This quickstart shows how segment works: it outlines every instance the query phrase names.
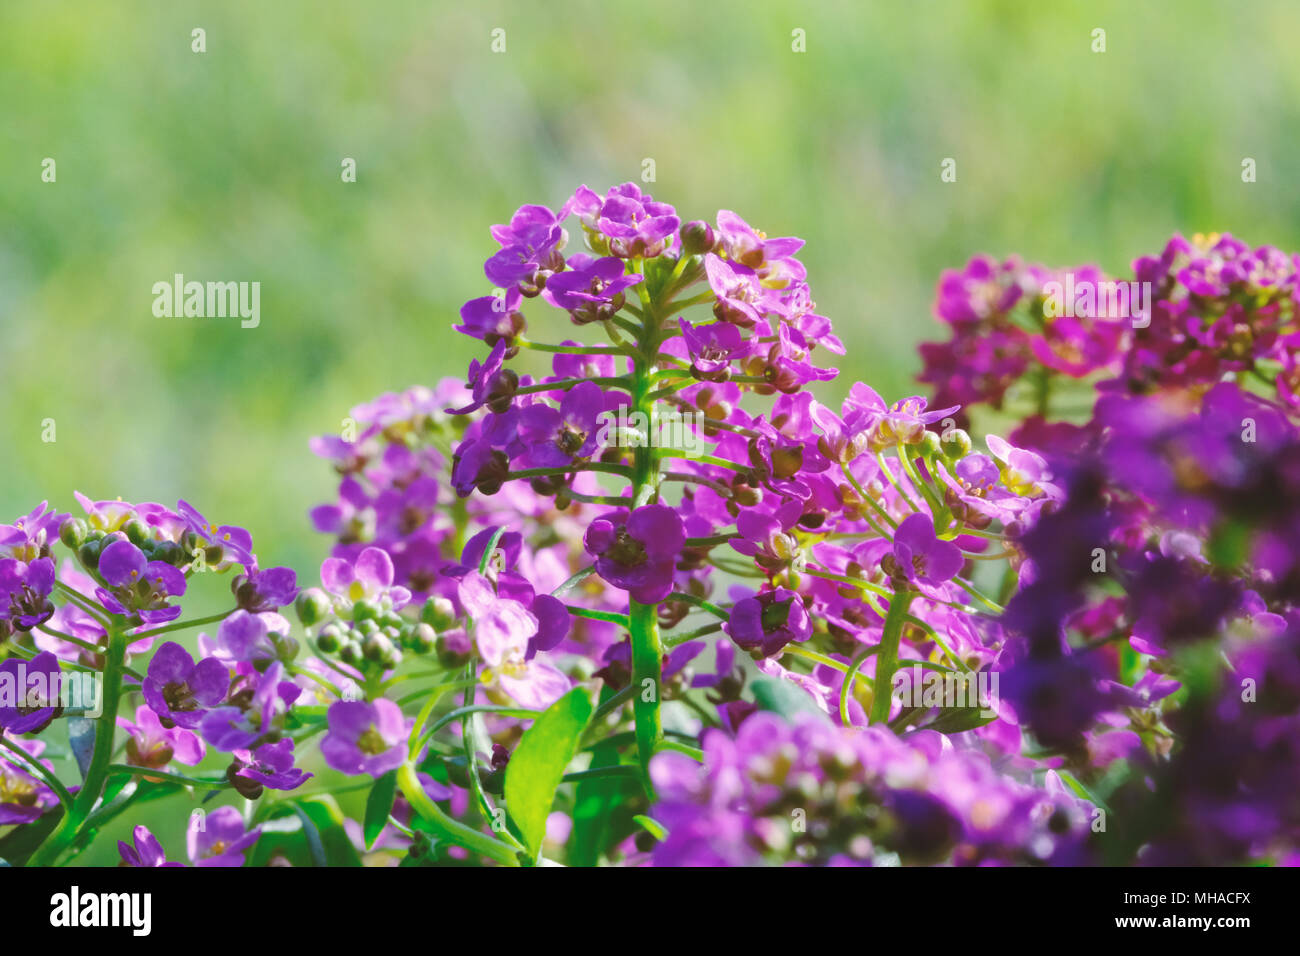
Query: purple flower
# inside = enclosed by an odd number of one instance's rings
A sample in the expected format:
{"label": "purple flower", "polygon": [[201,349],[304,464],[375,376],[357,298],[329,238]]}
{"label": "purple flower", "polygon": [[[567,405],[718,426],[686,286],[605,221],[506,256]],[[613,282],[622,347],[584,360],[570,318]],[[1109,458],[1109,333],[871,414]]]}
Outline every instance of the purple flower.
{"label": "purple flower", "polygon": [[181,727],[164,728],[156,713],[147,706],[139,706],[136,711],[134,722],[119,716],[116,723],[129,734],[126,746],[126,761],[129,765],[153,769],[162,769],[173,760],[188,766],[195,766],[201,762],[207,749],[198,735]]}
{"label": "purple flower", "polygon": [[804,240],[794,237],[768,239],[748,225],[740,216],[729,210],[719,210],[717,217],[717,238],[730,259],[752,269],[761,269],[767,262],[789,259],[804,245]]}
{"label": "purple flower", "polygon": [[459,497],[464,498],[470,496],[476,490],[487,496],[495,495],[506,481],[510,468],[510,462],[506,453],[484,440],[468,440],[459,446],[456,452],[452,476],[452,485]]}
{"label": "purple flower", "polygon": [[935,410],[928,410],[925,398],[915,396],[900,400],[892,405],[887,404],[881,396],[864,383],[854,383],[843,407],[846,419],[855,414],[860,427],[870,429],[872,449],[876,450],[892,447],[897,444],[915,444],[921,440],[928,425],[941,421],[959,410],[958,405]]}
{"label": "purple flower", "polygon": [[231,559],[246,565],[255,565],[252,553],[252,536],[246,529],[236,526],[212,524],[190,504],[182,500],[177,504],[177,510],[185,521],[187,529],[193,536],[194,543],[208,549],[220,549],[222,556],[206,559],[210,565]]}
{"label": "purple flower", "polygon": [[203,867],[238,867],[244,865],[244,852],[256,842],[261,832],[260,826],[246,831],[242,816],[236,808],[231,806],[221,806],[203,816],[193,815],[187,832],[187,852],[192,865]]}
{"label": "purple flower", "polygon": [[756,651],[765,658],[776,654],[790,642],[804,642],[812,635],[812,623],[802,600],[795,592],[785,588],[780,588],[737,601],[724,629],[736,644],[744,649]]}
{"label": "purple flower", "polygon": [[728,380],[731,362],[745,358],[748,353],[749,347],[736,325],[726,322],[717,322],[699,326],[693,326],[683,318],[678,319],[692,363],[691,370],[694,377],[703,381],[720,382]]}
{"label": "purple flower", "polygon": [[559,252],[567,237],[555,213],[546,207],[538,205],[524,205],[517,210],[508,225],[496,225],[491,228],[492,235],[503,247],[485,262],[485,274],[496,286],[507,287],[517,285],[525,295],[534,295],[544,286],[549,275],[563,268],[563,258]]}
{"label": "purple flower", "polygon": [[135,827],[133,832],[134,846],[121,841],[117,842],[123,865],[140,868],[157,867],[179,867],[184,865],[178,862],[168,862],[160,843],[147,827],[140,825]]}
{"label": "purple flower", "polygon": [[145,700],[158,716],[164,727],[179,726],[188,729],[196,729],[209,708],[216,706],[224,700],[231,683],[226,665],[212,657],[205,658],[196,664],[189,652],[176,642],[167,642],[161,646],[151,659],[142,688]]}
{"label": "purple flower", "polygon": [[714,314],[719,320],[747,329],[757,325],[770,312],[780,313],[779,303],[762,285],[759,276],[750,268],[721,258],[710,252],[704,258],[706,275],[710,288],[717,297],[714,307]]}
{"label": "purple flower", "polygon": [[490,411],[501,413],[510,408],[519,382],[517,374],[513,370],[502,367],[508,350],[504,340],[500,340],[493,345],[487,358],[481,363],[476,359],[471,360],[466,380],[466,387],[471,390],[472,400],[469,404],[457,409],[447,409],[453,415],[467,415],[486,405]]}
{"label": "purple flower", "polygon": [[959,548],[951,542],[939,540],[935,532],[933,520],[928,514],[915,513],[901,522],[895,533],[892,554],[899,572],[910,584],[934,587],[954,577],[962,567],[963,559]]}
{"label": "purple flower", "polygon": [[570,258],[567,270],[554,275],[548,280],[543,297],[554,306],[568,311],[576,325],[608,319],[621,309],[625,300],[624,291],[645,279],[641,274],[626,274],[623,260],[613,256],[596,259],[580,253]]}
{"label": "purple flower", "polygon": [[[30,823],[59,803],[57,795],[42,780],[31,773],[31,768],[23,762],[15,761],[7,749],[0,749],[0,826]],[[8,742],[26,753],[52,773],[54,768],[50,760],[38,760],[45,749],[45,742],[35,739],[27,740],[15,735],[11,737],[4,731],[0,731]]]}
{"label": "purple flower", "polygon": [[229,667],[244,663],[265,666],[279,657],[279,651],[271,634],[288,634],[289,622],[280,615],[268,612],[256,614],[239,609],[220,622],[215,640],[208,639],[205,635],[200,635],[199,644],[201,653],[216,658]]}
{"label": "purple flower", "polygon": [[[295,789],[314,775],[294,767],[294,741],[286,736],[277,742],[264,744],[251,751],[241,749],[233,752],[234,760],[227,772],[228,779],[248,782],[235,784],[241,793],[254,800],[262,787],[285,791]],[[250,786],[258,788],[252,797],[244,791]]]}
{"label": "purple flower", "polygon": [[181,607],[166,604],[170,598],[185,594],[187,586],[185,575],[173,565],[163,561],[147,561],[142,550],[128,540],[118,539],[105,547],[99,558],[98,569],[101,576],[112,589],[96,588],[96,596],[106,609],[116,614],[135,615],[146,624],[161,624],[173,620],[181,614]]}
{"label": "purple flower", "polygon": [[16,734],[38,733],[64,711],[59,702],[62,677],[57,657],[49,652],[42,652],[29,661],[19,657],[9,657],[0,663],[0,729]]}
{"label": "purple flower", "polygon": [[0,640],[13,631],[28,631],[49,620],[55,614],[55,608],[49,598],[55,584],[55,567],[52,557],[36,558],[29,564],[14,558],[0,558]]}
{"label": "purple flower", "polygon": [[230,692],[228,705],[215,708],[203,715],[198,730],[205,740],[218,750],[233,751],[251,748],[258,742],[282,729],[283,719],[303,690],[295,683],[284,679],[284,665],[277,660],[261,674],[254,673],[242,675]]}
{"label": "purple flower", "polygon": [[[475,646],[485,666],[479,679],[489,696],[503,703],[510,701],[535,709],[544,708],[570,689],[569,679],[548,663],[533,656],[539,649],[548,649],[563,639],[568,627],[568,614],[562,603],[548,595],[529,597],[537,615],[520,601],[500,596],[488,580],[476,571],[470,571],[461,577],[456,595],[472,623]],[[543,648],[534,645],[533,640],[541,633]],[[543,622],[547,628],[545,632],[538,632]]]}
{"label": "purple flower", "polygon": [[679,229],[680,221],[671,205],[655,201],[632,183],[625,183],[609,190],[603,202],[584,186],[580,188],[567,207],[580,215],[584,222],[608,238],[610,251],[616,256],[623,258],[659,256],[667,246],[667,240]]}
{"label": "purple flower", "polygon": [[377,778],[401,765],[405,761],[408,726],[399,706],[384,697],[369,703],[358,701],[339,701],[332,704],[328,712],[329,731],[321,742],[321,752],[326,762],[331,768],[350,775],[366,773]]}
{"label": "purple flower", "polygon": [[678,511],[665,505],[647,505],[636,509],[623,520],[617,513],[593,520],[584,537],[584,549],[595,558],[596,572],[610,584],[628,591],[632,599],[644,604],[655,604],[671,593],[675,565],[682,552],[686,538],[683,522]]}
{"label": "purple flower", "polygon": [[506,346],[505,358],[512,358],[519,350],[514,344],[516,338],[523,333],[526,327],[524,316],[519,310],[523,298],[517,287],[509,286],[504,296],[490,295],[469,300],[460,309],[461,325],[455,326],[455,330],[483,341],[491,348],[499,342],[504,342]]}
{"label": "purple flower", "polygon": [[590,456],[597,449],[598,420],[605,407],[605,394],[597,383],[582,382],[564,393],[558,410],[542,403],[535,403],[523,409],[519,421],[519,436],[528,446],[529,464],[534,467],[566,467],[576,459]]}
{"label": "purple flower", "polygon": [[399,610],[410,602],[411,595],[408,589],[394,585],[394,568],[391,557],[384,549],[369,547],[363,550],[353,563],[341,558],[331,558],[322,563],[321,580],[326,589],[349,602],[365,599],[375,601],[386,599],[391,602],[392,610]]}
{"label": "purple flower", "polygon": [[292,604],[299,590],[294,569],[286,567],[274,567],[262,570],[254,565],[246,574],[238,575],[232,580],[231,587],[239,607],[250,612],[270,612]]}
{"label": "purple flower", "polygon": [[54,509],[48,508],[47,502],[43,502],[29,514],[19,518],[12,524],[0,524],[0,558],[12,558],[28,563],[49,555],[49,547],[58,536],[59,526],[69,515],[56,513]]}

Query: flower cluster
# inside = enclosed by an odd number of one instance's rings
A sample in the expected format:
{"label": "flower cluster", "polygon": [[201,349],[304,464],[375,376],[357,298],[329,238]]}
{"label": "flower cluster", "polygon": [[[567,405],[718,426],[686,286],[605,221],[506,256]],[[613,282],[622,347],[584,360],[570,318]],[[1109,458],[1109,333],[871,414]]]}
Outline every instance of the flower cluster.
{"label": "flower cluster", "polygon": [[[338,496],[310,512],[331,552],[306,588],[289,567],[261,567],[247,529],[212,523],[191,506],[80,500],[84,518],[41,506],[0,531],[0,825],[29,826],[60,807],[63,820],[17,863],[72,860],[104,822],[138,799],[223,790],[245,799],[192,822],[185,850],[191,865],[358,864],[930,865],[1290,862],[1300,853],[1296,792],[1300,722],[1300,375],[1295,361],[1296,258],[1224,237],[1172,241],[1161,257],[1137,260],[1132,281],[980,257],[940,278],[937,309],[953,337],[921,347],[931,395],[886,399],[864,382],[848,383],[835,405],[819,398],[844,347],[813,300],[797,237],[771,237],[728,210],[692,221],[630,182],[601,193],[582,186],[556,208],[530,203],[490,230],[482,293],[464,304],[456,330],[482,344],[464,379],[379,396],[311,445],[339,475]],[[100,682],[105,734],[67,724],[81,782],[63,784],[45,746],[52,727],[96,705],[65,690],[84,676]],[[146,826],[118,845],[126,866],[177,866]],[[200,586],[225,574],[233,600],[221,614],[188,618]],[[1017,420],[1014,432],[971,436],[983,404]],[[365,820],[348,820],[333,792],[366,786]],[[1061,405],[1086,394],[1090,413]]]}
{"label": "flower cluster", "polygon": [[1069,793],[1053,774],[1042,789],[1020,782],[994,768],[985,754],[953,748],[939,733],[923,732],[904,740],[880,727],[851,733],[807,717],[788,723],[774,714],[760,714],[745,722],[734,737],[712,730],[704,738],[704,767],[684,755],[669,752],[655,758],[651,770],[659,798],[653,813],[670,833],[651,854],[657,866],[748,866],[787,862],[810,865],[1069,864],[1080,862],[1094,808]]}

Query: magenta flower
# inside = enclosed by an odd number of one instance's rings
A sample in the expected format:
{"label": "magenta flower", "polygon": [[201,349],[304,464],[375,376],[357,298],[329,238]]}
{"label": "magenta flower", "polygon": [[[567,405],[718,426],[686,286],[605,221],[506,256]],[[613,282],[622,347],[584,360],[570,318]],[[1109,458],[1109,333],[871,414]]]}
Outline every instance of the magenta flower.
{"label": "magenta flower", "polygon": [[283,663],[276,661],[262,673],[253,672],[240,677],[229,693],[229,704],[212,709],[203,715],[198,727],[199,732],[207,742],[218,750],[231,751],[246,749],[282,730],[283,718],[303,691],[297,684],[286,679]]}
{"label": "magenta flower", "polygon": [[730,259],[752,269],[761,269],[767,262],[789,259],[804,246],[804,240],[795,237],[767,238],[747,224],[740,216],[729,210],[719,210],[717,217],[717,238]]}
{"label": "magenta flower", "polygon": [[454,327],[456,331],[481,340],[491,349],[499,342],[505,342],[507,359],[513,357],[518,350],[514,343],[515,339],[525,331],[526,324],[523,314],[519,311],[523,296],[516,286],[509,286],[503,296],[490,295],[469,300],[460,309],[462,324]]}
{"label": "magenta flower", "polygon": [[161,867],[182,867],[183,863],[167,861],[163,850],[157,838],[142,824],[133,829],[133,846],[119,840],[118,845],[123,865],[140,868]]}
{"label": "magenta flower", "polygon": [[497,286],[506,287],[517,285],[525,295],[535,295],[545,284],[549,275],[563,268],[563,258],[560,252],[567,237],[555,213],[546,207],[538,205],[524,205],[517,210],[508,225],[493,225],[490,233],[503,247],[486,261],[484,270],[488,279]]}
{"label": "magenta flower", "polygon": [[6,636],[10,630],[28,631],[49,620],[55,614],[55,608],[49,598],[55,584],[55,567],[51,557],[36,558],[29,564],[14,558],[0,558],[0,637]]}
{"label": "magenta flower", "polygon": [[769,657],[777,653],[789,643],[807,641],[812,633],[812,623],[802,600],[795,592],[784,587],[739,600],[733,608],[730,619],[723,628],[737,645],[747,650],[757,651],[761,656]]}
{"label": "magenta flower", "polygon": [[185,575],[173,565],[163,561],[148,561],[140,548],[124,538],[119,538],[103,549],[98,562],[99,574],[112,589],[96,588],[96,596],[106,609],[116,614],[138,616],[143,623],[152,625],[163,624],[178,617],[183,609],[167,604],[170,598],[184,595],[187,587]]}
{"label": "magenta flower", "polygon": [[231,589],[240,608],[253,613],[270,612],[292,604],[298,592],[296,571],[287,567],[274,567],[260,570],[254,563],[245,574],[237,575],[231,583]]}
{"label": "magenta flower", "polygon": [[669,238],[678,230],[680,221],[671,205],[653,201],[651,196],[642,192],[638,186],[630,182],[611,188],[603,200],[586,186],[580,187],[564,209],[578,213],[584,225],[608,237],[610,252],[622,258],[659,256],[667,247]]}
{"label": "magenta flower", "polygon": [[365,599],[376,601],[386,598],[390,601],[394,610],[399,610],[410,602],[411,596],[409,589],[394,585],[394,568],[392,560],[385,550],[369,547],[363,550],[353,563],[341,558],[331,558],[322,563],[321,580],[326,589],[349,602]]}
{"label": "magenta flower", "polygon": [[939,540],[936,534],[932,518],[928,514],[915,513],[901,522],[895,533],[892,554],[904,578],[913,585],[936,586],[954,577],[962,567],[963,559],[959,548],[951,542]]}
{"label": "magenta flower", "polygon": [[[284,737],[277,742],[262,744],[252,751],[240,749],[233,751],[234,760],[227,772],[227,777],[248,782],[240,786],[264,787],[279,790],[293,790],[310,778],[313,774],[294,767],[294,743],[291,737]],[[242,788],[241,794],[247,795]]]}
{"label": "magenta flower", "polygon": [[[37,819],[45,812],[58,804],[58,797],[49,786],[31,772],[31,768],[23,762],[14,759],[7,749],[0,748],[0,826],[29,823]],[[11,736],[5,731],[1,731],[8,743],[15,745],[52,773],[55,767],[51,761],[40,759],[46,745],[42,740],[26,739],[16,735]]]}
{"label": "magenta flower", "polygon": [[183,500],[178,501],[177,510],[186,523],[187,530],[192,534],[197,544],[207,548],[219,548],[223,551],[221,561],[225,562],[231,559],[245,565],[255,565],[252,553],[252,536],[246,529],[237,526],[212,524],[190,504]]}
{"label": "magenta flower", "polygon": [[13,558],[28,564],[42,557],[48,557],[49,547],[58,536],[60,525],[69,515],[56,513],[54,509],[48,507],[47,502],[42,502],[38,507],[28,514],[15,520],[14,524],[0,524],[0,558]]}
{"label": "magenta flower", "polygon": [[62,677],[57,657],[49,652],[42,652],[30,660],[11,656],[0,663],[0,729],[14,734],[38,733],[50,724],[63,710],[59,700]]}
{"label": "magenta flower", "polygon": [[536,403],[522,409],[519,420],[518,437],[528,445],[528,462],[531,467],[568,467],[575,459],[589,457],[597,448],[599,416],[605,409],[605,393],[597,383],[583,382],[564,393],[558,410],[546,404]]}
{"label": "magenta flower", "polygon": [[244,865],[244,853],[255,844],[261,832],[260,826],[246,831],[242,815],[234,806],[221,806],[202,816],[192,815],[187,832],[187,853],[192,865],[202,867],[238,867]]}
{"label": "magenta flower", "polygon": [[532,643],[543,622],[547,630],[541,642],[548,648],[559,642],[568,628],[568,614],[562,603],[548,595],[532,597],[530,587],[528,595],[537,614],[517,600],[500,596],[489,581],[475,570],[461,576],[457,592],[458,599],[472,623],[474,643],[485,667],[479,678],[490,696],[505,702],[510,699],[523,706],[538,709],[548,706],[570,689],[571,683],[566,676],[548,663],[534,656],[539,648]]}
{"label": "magenta flower", "polygon": [[377,778],[401,765],[405,761],[408,724],[399,707],[384,697],[370,703],[359,701],[339,701],[331,704],[328,713],[329,730],[321,742],[321,753],[331,768],[350,775],[369,774]]}
{"label": "magenta flower", "polygon": [[645,279],[641,274],[626,274],[623,260],[613,256],[596,259],[581,253],[570,258],[567,270],[553,275],[548,281],[543,297],[554,306],[568,311],[576,324],[583,324],[608,319],[621,309],[625,300],[624,291]]}
{"label": "magenta flower", "polygon": [[682,518],[675,509],[664,505],[647,505],[636,509],[624,519],[617,513],[593,520],[584,535],[584,547],[595,559],[596,572],[610,584],[628,591],[633,600],[647,604],[658,603],[672,591],[675,564],[681,555],[686,539]]}
{"label": "magenta flower", "polygon": [[141,706],[136,709],[134,722],[119,716],[116,723],[129,734],[126,746],[126,761],[129,765],[160,770],[174,760],[187,766],[196,766],[204,759],[206,748],[201,738],[191,731],[177,726],[169,728],[163,726],[158,716],[148,706]]}
{"label": "magenta flower", "polygon": [[167,642],[161,646],[151,659],[142,688],[145,701],[158,716],[164,727],[180,726],[186,729],[196,729],[208,710],[224,701],[230,685],[229,673],[225,665],[215,658],[207,657],[196,663],[188,651],[175,642]]}
{"label": "magenta flower", "polygon": [[737,326],[727,322],[717,322],[699,326],[693,326],[683,318],[679,318],[679,323],[692,363],[691,368],[693,376],[704,381],[718,382],[725,381],[729,376],[731,363],[744,358],[748,354],[749,346]]}

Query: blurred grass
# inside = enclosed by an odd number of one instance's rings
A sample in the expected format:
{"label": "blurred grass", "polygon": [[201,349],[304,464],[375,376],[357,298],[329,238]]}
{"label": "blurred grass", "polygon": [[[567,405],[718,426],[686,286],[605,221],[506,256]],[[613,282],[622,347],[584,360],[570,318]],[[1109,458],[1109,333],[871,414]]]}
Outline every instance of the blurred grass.
{"label": "blurred grass", "polygon": [[[771,235],[799,234],[818,304],[850,347],[841,378],[819,390],[830,401],[862,378],[893,399],[912,392],[916,342],[943,334],[929,310],[938,273],[984,251],[1064,265],[1093,261],[1115,272],[1177,231],[1230,231],[1251,242],[1300,249],[1300,157],[1292,146],[1300,115],[1299,7],[1291,0],[1163,4],[970,2],[700,2],[436,3],[178,2],[6,4],[0,19],[0,370],[0,521],[47,499],[74,510],[71,492],[170,503],[184,496],[216,519],[250,526],[264,563],[291,563],[309,576],[327,547],[305,520],[309,506],[332,495],[331,474],[306,450],[309,435],[335,430],[350,407],[376,393],[459,374],[481,345],[449,331],[461,302],[488,291],[480,263],[495,248],[486,230],[526,201],[558,206],[582,181],[598,189],[639,176],[647,156],[658,166],[651,192],[694,219],[731,207]],[[261,281],[261,327],[243,331],[236,320],[155,319],[150,287],[180,271],[193,280]],[[340,182],[341,158],[357,159],[358,183]],[[1257,160],[1258,183],[1241,183],[1241,158]],[[42,158],[57,159],[57,184],[40,182]],[[944,157],[957,159],[957,183],[939,181]],[[206,29],[207,53],[190,52],[192,28]],[[506,29],[507,52],[489,51],[494,27]],[[1107,30],[1107,52],[1091,52],[1093,28]],[[791,52],[792,29],[806,30],[807,53]],[[57,421],[57,442],[40,441],[45,418]]]}

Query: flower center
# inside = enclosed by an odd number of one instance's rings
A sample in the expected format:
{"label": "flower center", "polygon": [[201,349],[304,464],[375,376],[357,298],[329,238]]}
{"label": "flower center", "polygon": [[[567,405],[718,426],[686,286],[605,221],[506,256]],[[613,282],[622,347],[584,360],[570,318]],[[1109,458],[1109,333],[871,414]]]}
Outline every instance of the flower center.
{"label": "flower center", "polygon": [[617,533],[615,541],[608,551],[609,557],[618,564],[627,567],[638,566],[646,562],[646,554],[642,543],[631,536],[625,528],[620,528]]}
{"label": "flower center", "polygon": [[189,712],[197,709],[198,703],[192,691],[187,682],[169,682],[162,688],[162,695],[169,709],[173,712]]}
{"label": "flower center", "polygon": [[372,756],[382,753],[389,749],[388,744],[376,728],[372,725],[369,729],[358,738],[357,744],[362,753]]}

